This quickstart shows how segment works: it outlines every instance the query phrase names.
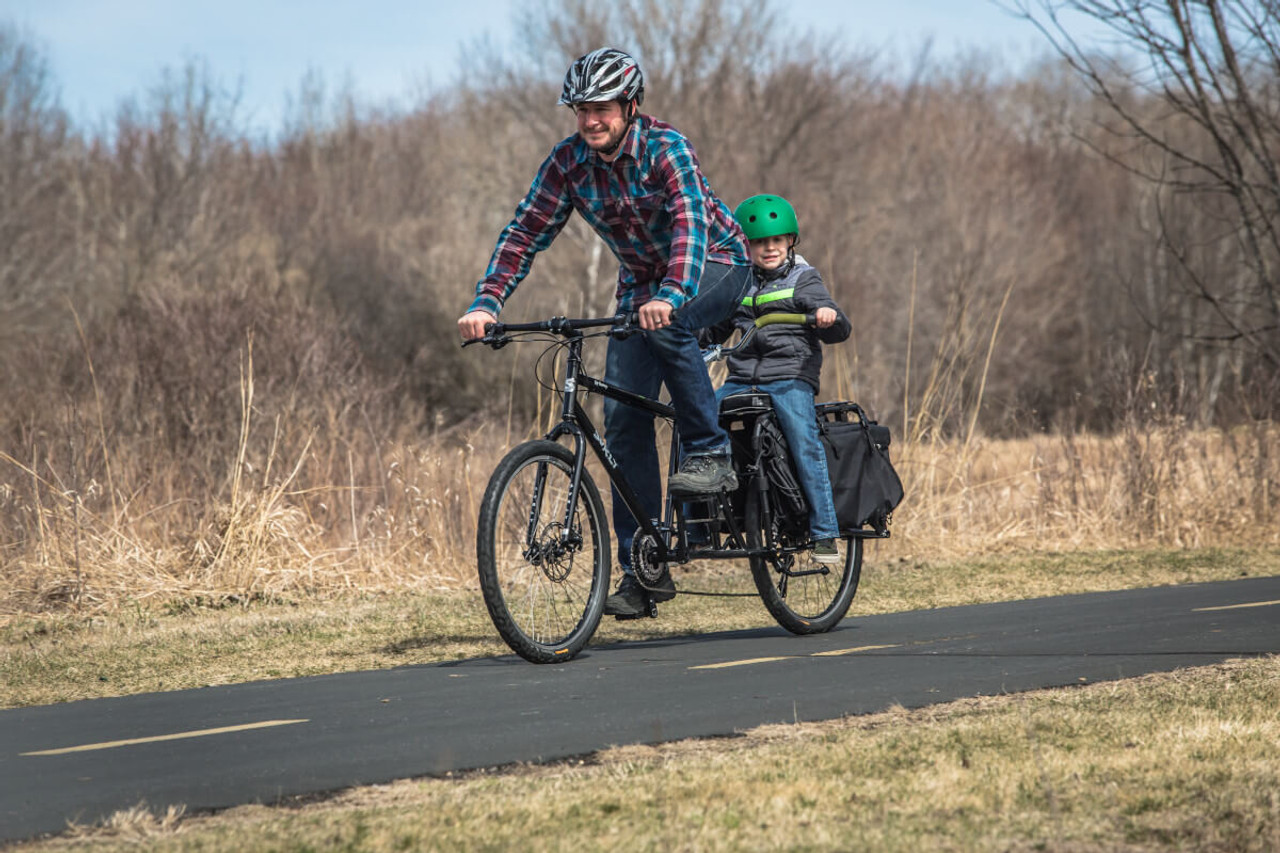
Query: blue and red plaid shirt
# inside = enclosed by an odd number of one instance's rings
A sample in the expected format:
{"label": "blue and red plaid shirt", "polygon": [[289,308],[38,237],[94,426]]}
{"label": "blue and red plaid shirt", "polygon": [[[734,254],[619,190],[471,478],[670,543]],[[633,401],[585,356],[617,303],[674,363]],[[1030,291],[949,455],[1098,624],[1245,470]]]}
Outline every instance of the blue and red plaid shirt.
{"label": "blue and red plaid shirt", "polygon": [[485,310],[497,316],[503,304],[528,273],[535,254],[547,248],[575,209],[605,241],[619,261],[617,297],[619,311],[630,311],[657,297],[679,307],[696,295],[706,261],[742,266],[750,265],[745,238],[728,208],[711,192],[690,142],[673,127],[644,114],[633,120],[612,163],[606,162],[575,133],[555,146],[540,168],[529,191],[498,240],[484,279],[477,285],[477,296],[468,310]]}

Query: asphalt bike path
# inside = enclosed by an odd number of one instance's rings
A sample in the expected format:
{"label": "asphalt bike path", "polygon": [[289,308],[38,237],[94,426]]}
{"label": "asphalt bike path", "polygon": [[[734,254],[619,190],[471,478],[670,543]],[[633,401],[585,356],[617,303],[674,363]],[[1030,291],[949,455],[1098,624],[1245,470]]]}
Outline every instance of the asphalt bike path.
{"label": "asphalt bike path", "polygon": [[0,842],[65,830],[69,820],[86,825],[144,801],[155,812],[180,803],[195,811],[474,768],[567,758],[615,745],[725,735],[767,723],[807,722],[882,711],[896,704],[911,708],[963,698],[1110,680],[1280,651],[1280,576],[846,618],[832,633],[796,638],[778,627],[588,647],[571,663],[541,667],[511,656],[113,698],[0,711]]}

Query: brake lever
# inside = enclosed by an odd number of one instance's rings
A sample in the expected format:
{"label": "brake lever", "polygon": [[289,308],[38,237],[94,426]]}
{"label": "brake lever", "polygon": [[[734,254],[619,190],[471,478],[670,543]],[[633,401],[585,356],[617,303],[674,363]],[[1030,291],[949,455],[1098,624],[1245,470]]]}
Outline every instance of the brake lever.
{"label": "brake lever", "polygon": [[484,338],[476,338],[463,341],[461,346],[464,348],[476,344],[485,344],[496,350],[503,348],[510,342],[511,338],[505,335],[494,337],[486,335]]}
{"label": "brake lever", "polygon": [[638,327],[638,312],[630,312],[623,314],[618,314],[615,318],[615,322],[609,331],[609,335],[614,338],[620,340],[628,338],[642,330]]}

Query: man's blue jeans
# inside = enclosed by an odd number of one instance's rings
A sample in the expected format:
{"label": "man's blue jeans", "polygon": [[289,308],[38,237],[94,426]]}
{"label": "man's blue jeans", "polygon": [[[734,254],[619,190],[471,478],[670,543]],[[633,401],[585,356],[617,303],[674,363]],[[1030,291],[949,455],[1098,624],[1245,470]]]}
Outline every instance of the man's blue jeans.
{"label": "man's blue jeans", "polygon": [[789,449],[794,460],[801,486],[810,507],[809,520],[810,534],[815,541],[840,536],[830,483],[825,450],[822,444],[814,408],[814,392],[812,386],[801,380],[785,380],[752,386],[735,382],[727,382],[716,392],[718,401],[731,394],[755,390],[766,393],[771,397],[775,414],[788,443]]}
{"label": "man's blue jeans", "polygon": [[[751,267],[706,263],[696,297],[679,308],[670,327],[609,341],[604,381],[654,400],[665,383],[676,415],[682,456],[728,454],[728,434],[719,426],[717,402],[698,343],[697,330],[724,320],[740,302],[751,280]],[[653,414],[606,398],[604,404],[606,443],[648,518],[657,519],[661,511],[661,481]],[[613,489],[613,519],[620,566],[629,571],[631,546],[638,523]]]}

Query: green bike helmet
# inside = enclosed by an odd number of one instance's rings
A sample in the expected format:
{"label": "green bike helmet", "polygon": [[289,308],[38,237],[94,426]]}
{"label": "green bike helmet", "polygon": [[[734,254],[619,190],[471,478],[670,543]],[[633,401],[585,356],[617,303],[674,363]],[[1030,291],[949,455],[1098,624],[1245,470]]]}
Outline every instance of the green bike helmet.
{"label": "green bike helmet", "polygon": [[798,221],[794,210],[790,203],[781,196],[763,194],[753,196],[740,203],[733,213],[749,241],[772,236],[794,234],[799,235]]}

